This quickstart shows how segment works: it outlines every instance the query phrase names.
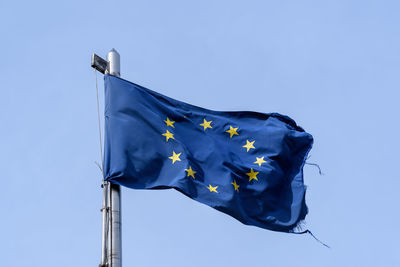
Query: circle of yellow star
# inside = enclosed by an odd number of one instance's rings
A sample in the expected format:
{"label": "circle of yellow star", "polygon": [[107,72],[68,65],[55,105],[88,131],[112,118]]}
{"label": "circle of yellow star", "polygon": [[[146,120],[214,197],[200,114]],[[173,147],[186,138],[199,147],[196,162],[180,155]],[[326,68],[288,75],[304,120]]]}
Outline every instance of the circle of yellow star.
{"label": "circle of yellow star", "polygon": [[233,181],[235,182],[230,183],[234,186],[234,190],[238,192],[239,192],[239,187],[240,187],[236,182],[236,180]]}
{"label": "circle of yellow star", "polygon": [[219,187],[217,186],[214,187],[209,184],[210,185],[206,188],[209,189],[210,192],[213,192],[218,193],[217,188]]}
{"label": "circle of yellow star", "polygon": [[249,182],[253,180],[254,179],[258,181],[258,179],[256,175],[260,173],[258,172],[254,172],[253,169],[252,167],[250,173],[247,173],[245,174],[249,176]]}
{"label": "circle of yellow star", "polygon": [[243,147],[247,148],[247,153],[251,148],[254,149],[255,149],[254,145],[253,145],[255,141],[249,142],[247,139],[246,141],[246,145],[242,146]]}
{"label": "circle of yellow star", "polygon": [[173,150],[173,155],[168,158],[172,160],[172,164],[173,164],[177,161],[181,161],[182,160],[178,157],[182,154],[180,153],[176,154]]}
{"label": "circle of yellow star", "polygon": [[170,138],[172,139],[176,139],[172,136],[174,135],[171,133],[167,130],[166,129],[166,133],[161,134],[166,137],[166,139],[167,143]]}
{"label": "circle of yellow star", "polygon": [[189,169],[185,169],[185,170],[187,173],[187,177],[191,176],[194,180],[195,178],[194,173],[195,175],[196,171],[192,170],[191,166],[189,166]]}
{"label": "circle of yellow star", "polygon": [[168,117],[166,118],[168,119],[163,121],[168,125],[166,126],[170,126],[174,128],[173,122],[174,123],[176,122],[174,121],[170,121]]}
{"label": "circle of yellow star", "polygon": [[212,128],[212,126],[210,125],[212,121],[208,121],[205,119],[204,119],[202,124],[199,125],[203,126],[204,130],[204,131],[208,128]]}
{"label": "circle of yellow star", "polygon": [[235,135],[240,135],[237,133],[238,127],[234,128],[231,126],[230,125],[230,129],[226,131],[226,132],[230,134],[230,138],[234,137],[232,136]]}
{"label": "circle of yellow star", "polygon": [[256,158],[257,160],[253,163],[259,164],[260,168],[262,164],[267,162],[264,160],[264,156],[259,158],[257,156]]}

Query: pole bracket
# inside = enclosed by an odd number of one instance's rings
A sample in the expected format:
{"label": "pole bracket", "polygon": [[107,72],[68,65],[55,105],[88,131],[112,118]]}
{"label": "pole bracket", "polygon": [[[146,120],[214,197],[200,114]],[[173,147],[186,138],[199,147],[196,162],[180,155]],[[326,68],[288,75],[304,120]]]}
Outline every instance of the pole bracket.
{"label": "pole bracket", "polygon": [[100,72],[100,73],[105,74],[108,67],[108,65],[107,61],[102,58],[96,54],[94,53],[93,52],[91,59],[91,67],[95,69]]}

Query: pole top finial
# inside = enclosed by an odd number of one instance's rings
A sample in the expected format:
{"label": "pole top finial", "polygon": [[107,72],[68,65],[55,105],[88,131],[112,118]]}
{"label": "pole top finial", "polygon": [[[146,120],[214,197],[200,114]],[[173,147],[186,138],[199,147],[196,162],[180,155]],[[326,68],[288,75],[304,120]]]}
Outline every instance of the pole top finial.
{"label": "pole top finial", "polygon": [[113,47],[107,54],[108,69],[107,73],[114,75],[118,77],[120,76],[120,55]]}

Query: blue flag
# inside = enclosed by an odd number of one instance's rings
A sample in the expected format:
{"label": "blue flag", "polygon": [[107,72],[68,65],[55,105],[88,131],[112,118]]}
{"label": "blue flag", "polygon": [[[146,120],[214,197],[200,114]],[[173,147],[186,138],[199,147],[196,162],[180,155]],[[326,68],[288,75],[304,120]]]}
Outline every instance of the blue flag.
{"label": "blue flag", "polygon": [[174,188],[191,198],[232,216],[243,223],[277,231],[292,232],[305,217],[307,213],[307,207],[305,203],[305,186],[303,182],[303,166],[314,139],[288,117],[275,113],[267,114],[252,112],[222,112],[209,110],[178,101],[111,75],[105,75],[105,154],[104,171],[105,179],[113,183],[136,189],[163,189]]}

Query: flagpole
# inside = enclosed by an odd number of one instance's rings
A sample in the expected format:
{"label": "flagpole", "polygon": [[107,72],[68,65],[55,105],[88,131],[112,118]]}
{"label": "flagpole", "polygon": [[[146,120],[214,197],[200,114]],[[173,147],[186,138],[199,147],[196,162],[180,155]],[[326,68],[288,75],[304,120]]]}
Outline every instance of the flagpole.
{"label": "flagpole", "polygon": [[[117,184],[108,183],[108,188],[109,210],[110,208],[109,217],[109,231],[107,251],[108,264],[107,267],[122,267],[122,256],[121,249],[122,245],[121,240],[121,202],[120,198],[121,194],[120,186]],[[120,77],[120,56],[118,52],[113,48],[111,51],[107,53],[107,57],[108,67],[106,73],[119,77]]]}
{"label": "flagpole", "polygon": [[109,184],[108,182],[103,180],[102,186],[103,190],[103,203],[101,211],[102,213],[102,244],[101,249],[102,247],[101,254],[101,262],[98,267],[107,267],[107,255],[108,251],[107,250],[108,230],[109,208],[109,203],[108,192]]}

